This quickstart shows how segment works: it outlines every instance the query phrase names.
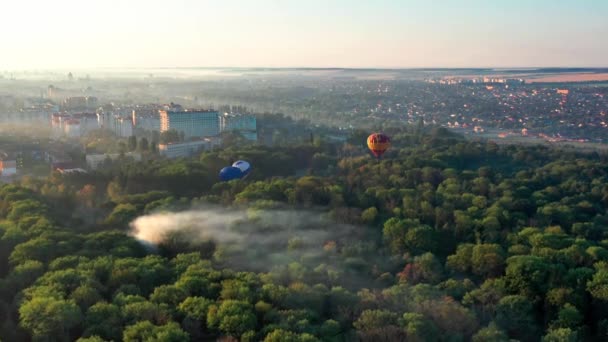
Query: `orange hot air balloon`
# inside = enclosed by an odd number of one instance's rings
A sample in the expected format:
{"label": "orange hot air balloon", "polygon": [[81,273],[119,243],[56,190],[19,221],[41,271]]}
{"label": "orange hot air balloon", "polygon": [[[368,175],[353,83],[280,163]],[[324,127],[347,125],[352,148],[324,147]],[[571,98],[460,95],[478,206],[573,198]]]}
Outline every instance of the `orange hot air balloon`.
{"label": "orange hot air balloon", "polygon": [[391,144],[390,142],[390,138],[386,135],[382,133],[373,133],[368,137],[367,142],[368,147],[373,154],[379,159],[385,151],[389,148]]}

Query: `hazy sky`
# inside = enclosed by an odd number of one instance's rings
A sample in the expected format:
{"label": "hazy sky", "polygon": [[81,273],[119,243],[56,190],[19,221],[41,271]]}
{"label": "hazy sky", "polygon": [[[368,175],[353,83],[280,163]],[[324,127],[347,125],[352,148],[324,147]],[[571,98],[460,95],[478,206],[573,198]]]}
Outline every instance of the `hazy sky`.
{"label": "hazy sky", "polygon": [[160,67],[264,66],[269,67],[470,67],[529,66],[608,66],[608,1],[604,0],[365,0],[52,0],[0,0],[0,70],[29,68]]}

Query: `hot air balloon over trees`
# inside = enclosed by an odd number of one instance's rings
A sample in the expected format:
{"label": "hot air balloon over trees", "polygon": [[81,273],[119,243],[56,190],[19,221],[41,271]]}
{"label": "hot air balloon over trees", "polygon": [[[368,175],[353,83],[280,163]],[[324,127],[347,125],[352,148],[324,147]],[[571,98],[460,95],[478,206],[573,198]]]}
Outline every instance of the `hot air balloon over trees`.
{"label": "hot air balloon over trees", "polygon": [[239,179],[243,177],[243,175],[242,170],[237,167],[229,166],[221,169],[219,176],[222,181],[228,181],[236,179]]}
{"label": "hot air balloon over trees", "polygon": [[242,160],[238,160],[232,164],[232,167],[236,167],[240,169],[243,175],[242,177],[244,178],[247,177],[251,170],[251,165],[249,162]]}
{"label": "hot air balloon over trees", "polygon": [[391,145],[390,138],[386,135],[382,133],[372,133],[367,139],[367,143],[368,147],[373,154],[379,159]]}

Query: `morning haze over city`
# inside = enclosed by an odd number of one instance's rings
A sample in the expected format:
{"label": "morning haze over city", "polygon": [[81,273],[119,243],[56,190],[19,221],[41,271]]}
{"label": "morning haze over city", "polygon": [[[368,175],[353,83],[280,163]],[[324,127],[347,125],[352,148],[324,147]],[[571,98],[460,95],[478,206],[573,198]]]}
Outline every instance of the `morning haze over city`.
{"label": "morning haze over city", "polygon": [[323,1],[235,0],[21,1],[0,3],[0,285],[0,341],[278,341],[546,341],[605,341],[608,337],[608,22],[608,2],[599,0]]}

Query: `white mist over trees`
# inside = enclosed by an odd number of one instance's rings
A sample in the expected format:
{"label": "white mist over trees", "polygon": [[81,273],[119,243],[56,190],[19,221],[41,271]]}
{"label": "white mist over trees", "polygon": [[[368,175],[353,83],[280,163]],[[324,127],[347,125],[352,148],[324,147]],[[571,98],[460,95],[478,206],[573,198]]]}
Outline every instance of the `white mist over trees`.
{"label": "white mist over trees", "polygon": [[333,222],[322,212],[289,210],[229,209],[208,207],[178,212],[161,212],[138,217],[130,224],[131,234],[145,246],[162,254],[172,255],[181,252],[195,251],[213,253],[215,258],[223,261],[237,268],[263,270],[270,270],[273,266],[286,265],[304,255],[310,257],[320,257],[324,246],[344,243],[355,238],[362,229],[355,226]]}

